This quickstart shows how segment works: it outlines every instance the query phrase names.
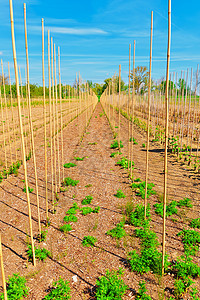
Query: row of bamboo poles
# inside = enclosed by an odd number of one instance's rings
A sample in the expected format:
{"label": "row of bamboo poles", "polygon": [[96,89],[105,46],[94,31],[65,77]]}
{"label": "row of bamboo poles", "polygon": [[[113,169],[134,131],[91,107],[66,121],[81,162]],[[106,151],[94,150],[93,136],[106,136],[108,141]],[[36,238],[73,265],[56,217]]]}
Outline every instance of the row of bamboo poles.
{"label": "row of bamboo poles", "polygon": [[[113,77],[108,87],[104,92],[101,98],[101,102],[115,136],[118,141],[119,149],[120,151],[120,141],[121,137],[120,122],[120,117],[121,113],[127,117],[131,122],[128,123],[128,141],[133,140],[134,134],[134,121],[137,116],[141,112],[138,108],[138,102],[142,98],[135,95],[134,84],[131,92],[131,84],[130,80],[131,76],[131,45],[129,45],[129,85],[128,94],[123,93],[121,90],[121,64],[119,67],[118,84],[116,81],[116,76]],[[162,115],[165,111],[165,116],[161,116],[163,121],[162,126],[163,126],[165,135],[164,140],[165,147],[164,164],[163,193],[164,197],[163,202],[163,218],[162,263],[162,275],[164,275],[165,246],[166,226],[166,213],[167,191],[167,161],[168,157],[167,153],[168,149],[169,125],[169,71],[170,55],[171,33],[171,0],[169,0],[168,9],[168,43],[166,77],[166,88],[165,99],[161,96],[162,104]],[[146,164],[145,185],[144,214],[146,220],[147,202],[147,190],[149,174],[149,149],[150,135],[152,123],[152,104],[151,81],[152,57],[153,35],[153,11],[151,14],[150,41],[150,50],[149,69],[148,92],[145,96],[145,106],[140,106],[144,111],[146,121],[146,125],[145,129],[147,134],[146,139]],[[129,143],[127,159],[132,163],[128,164],[128,169],[130,173],[130,178],[133,179],[133,168],[132,164],[133,152],[133,143]],[[135,48],[136,44],[134,40],[133,55],[133,83],[135,78]],[[118,120],[116,120],[116,110],[118,113]]]}
{"label": "row of bamboo poles", "polygon": [[[2,133],[0,134],[1,152],[5,154],[1,158],[1,163],[5,175],[11,166],[19,161],[22,163],[24,171],[24,178],[28,211],[30,236],[33,255],[33,265],[36,265],[35,253],[32,224],[32,219],[28,179],[27,161],[32,155],[33,159],[38,221],[38,233],[40,237],[42,233],[40,214],[40,196],[38,182],[38,165],[36,153],[38,146],[35,137],[37,137],[37,127],[34,128],[33,122],[42,128],[43,132],[44,151],[43,155],[44,159],[44,171],[46,214],[46,224],[49,224],[49,211],[55,212],[55,204],[60,188],[65,176],[64,163],[65,157],[64,153],[65,149],[64,132],[64,128],[77,117],[80,139],[87,128],[89,120],[97,103],[97,97],[89,87],[87,83],[82,83],[79,73],[79,80],[76,79],[75,87],[65,86],[65,100],[62,96],[63,86],[61,82],[61,54],[60,47],[57,48],[48,29],[48,45],[46,48],[48,51],[48,81],[49,95],[48,100],[45,94],[46,89],[44,60],[45,50],[44,20],[42,19],[41,30],[42,28],[42,67],[43,89],[43,117],[38,116],[38,111],[34,112],[35,108],[33,107],[34,101],[31,97],[30,90],[28,39],[27,31],[26,10],[26,6],[24,3],[24,25],[25,39],[26,61],[26,97],[24,98],[23,91],[21,71],[17,64],[17,59],[15,41],[13,10],[12,0],[9,0],[10,4],[10,13],[13,53],[15,76],[17,99],[14,99],[12,95],[10,71],[10,67],[8,62],[8,67],[10,94],[8,99],[6,93],[6,87],[4,77],[3,61],[1,60],[3,87],[3,95],[0,87],[1,115],[1,123]],[[4,294],[4,299],[7,299],[1,242],[1,235],[0,237],[0,259],[3,282]],[[48,184],[50,180],[51,186],[51,192],[48,191]],[[50,151],[46,151],[49,145]],[[84,113],[85,118],[81,118]],[[46,156],[50,152],[49,158]]]}

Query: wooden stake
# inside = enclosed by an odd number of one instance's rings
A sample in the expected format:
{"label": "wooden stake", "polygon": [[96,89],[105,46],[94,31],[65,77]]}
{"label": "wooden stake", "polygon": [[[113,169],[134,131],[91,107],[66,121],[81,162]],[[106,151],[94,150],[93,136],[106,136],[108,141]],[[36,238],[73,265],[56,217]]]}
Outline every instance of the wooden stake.
{"label": "wooden stake", "polygon": [[167,166],[167,159],[168,139],[168,95],[169,75],[170,53],[171,41],[171,0],[168,0],[168,41],[167,60],[167,64],[166,79],[166,83],[165,102],[165,115],[166,113],[165,120],[165,149],[164,168],[164,190],[163,209],[163,229],[162,248],[162,276],[164,275],[165,255],[165,244],[166,224],[166,212],[167,192],[167,175],[168,171]]}
{"label": "wooden stake", "polygon": [[150,48],[150,56],[149,71],[149,75],[148,94],[148,111],[147,130],[147,136],[146,155],[146,167],[145,186],[145,202],[144,200],[145,211],[144,215],[146,220],[147,201],[147,196],[148,180],[149,162],[149,143],[150,119],[150,114],[151,96],[151,78],[152,60],[152,44],[153,26],[153,10],[151,13],[151,29]]}
{"label": "wooden stake", "polygon": [[1,89],[0,87],[0,92],[1,108],[1,115],[2,119],[3,135],[4,149],[5,161],[5,165],[6,171],[8,167],[7,158],[6,142],[5,137],[4,117],[3,110],[3,105],[1,93]]}
{"label": "wooden stake", "polygon": [[18,72],[17,63],[16,52],[15,41],[14,28],[13,11],[13,7],[12,0],[9,0],[10,5],[10,9],[11,29],[12,36],[13,56],[15,73],[16,87],[18,105],[19,125],[20,128],[21,142],[23,157],[22,155],[23,161],[25,179],[25,183],[27,200],[28,206],[29,224],[30,230],[31,242],[33,258],[33,263],[35,267],[36,265],[35,252],[33,237],[32,225],[31,210],[29,194],[28,185],[27,169],[26,160],[26,156],[24,140],[23,132],[23,128],[21,116],[21,107],[20,100],[19,83]]}
{"label": "wooden stake", "polygon": [[6,283],[4,270],[3,259],[2,249],[1,236],[1,232],[0,234],[0,256],[1,270],[2,278],[3,286],[4,296],[4,300],[7,300],[8,299],[7,296]]}
{"label": "wooden stake", "polygon": [[31,137],[31,141],[33,157],[34,169],[35,178],[36,192],[37,209],[38,217],[38,223],[39,233],[41,237],[41,230],[40,211],[40,203],[39,198],[38,181],[37,171],[36,160],[35,149],[34,138],[34,134],[32,120],[31,102],[30,93],[30,88],[29,69],[29,65],[28,46],[27,32],[26,17],[26,5],[24,2],[24,24],[25,36],[25,40],[26,60],[26,66],[27,86],[27,92],[28,92],[27,96],[28,104],[29,118]]}
{"label": "wooden stake", "polygon": [[118,113],[119,113],[118,120],[118,136],[119,150],[120,152],[120,108],[121,92],[121,63],[119,66],[119,89],[118,102],[118,106],[119,110]]}
{"label": "wooden stake", "polygon": [[63,139],[63,125],[62,108],[62,101],[61,84],[61,76],[60,59],[60,47],[58,47],[58,61],[59,77],[59,90],[60,106],[60,114],[61,130],[61,155],[62,171],[62,181],[64,181],[64,156]]}
{"label": "wooden stake", "polygon": [[[128,117],[128,121],[130,117],[130,75],[131,69],[130,71],[131,67],[131,44],[129,44],[129,79],[128,94],[128,111],[127,113]],[[131,141],[131,145],[130,142],[130,120],[128,123],[128,161],[129,161],[130,161],[130,149],[132,142],[133,144],[132,138]],[[129,169],[129,162],[128,162],[128,171]],[[132,165],[132,162],[131,163]]]}

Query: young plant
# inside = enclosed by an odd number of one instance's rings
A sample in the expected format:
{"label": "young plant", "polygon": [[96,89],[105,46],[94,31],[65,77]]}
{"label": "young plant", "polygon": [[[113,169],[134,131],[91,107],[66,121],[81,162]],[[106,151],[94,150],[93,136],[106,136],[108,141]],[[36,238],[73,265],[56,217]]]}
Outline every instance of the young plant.
{"label": "young plant", "polygon": [[72,178],[68,177],[66,179],[65,177],[63,184],[62,182],[62,186],[76,186],[79,182],[79,180],[73,180]]}
{"label": "young plant", "polygon": [[191,202],[191,199],[187,198],[183,198],[185,199],[182,199],[177,202],[177,206],[180,207],[188,207],[192,208],[193,206]]}
{"label": "young plant", "polygon": [[[7,296],[9,300],[11,299],[14,300],[20,300],[27,296],[28,294],[28,289],[26,286],[26,279],[18,274],[14,274],[11,276],[9,276],[9,278],[7,281]],[[4,296],[2,292],[0,295],[0,299],[4,299]]]}
{"label": "young plant", "polygon": [[50,300],[61,299],[66,300],[71,299],[70,290],[69,282],[68,281],[64,281],[61,277],[58,281],[53,282],[53,287],[49,293],[49,294],[44,297],[45,300]]}
{"label": "young plant", "polygon": [[117,224],[116,227],[106,232],[107,235],[109,235],[117,240],[119,240],[126,235],[126,233],[124,229],[124,222],[121,222]]}
{"label": "young plant", "polygon": [[99,206],[97,207],[94,209],[93,209],[90,207],[84,207],[80,209],[80,210],[82,214],[83,216],[84,214],[84,216],[89,214],[92,213],[98,213],[100,208]]}
{"label": "young plant", "polygon": [[119,152],[115,152],[111,153],[110,157],[115,157],[117,155],[121,155],[122,153],[118,151]]}
{"label": "young plant", "polygon": [[73,158],[77,161],[83,161],[85,157],[80,158],[82,157],[75,157]]}
{"label": "young plant", "polygon": [[81,203],[83,204],[81,205],[85,205],[90,204],[93,199],[93,196],[87,195],[89,196],[87,196],[83,199]]}
{"label": "young plant", "polygon": [[133,141],[133,144],[138,144],[135,138],[134,139],[133,137],[129,139],[130,142]]}
{"label": "young plant", "polygon": [[145,143],[143,143],[142,146],[144,149],[146,147]]}
{"label": "young plant", "polygon": [[[141,196],[142,199],[145,199],[145,181],[143,182],[135,182],[132,184],[132,188],[135,190],[136,194],[136,196]],[[147,197],[148,199],[151,195],[156,194],[156,191],[152,189],[154,188],[152,187],[156,186],[152,183],[147,183]]]}
{"label": "young plant", "polygon": [[48,231],[47,230],[45,231],[41,231],[41,234],[38,234],[38,238],[39,242],[42,242],[46,240],[46,238]]}
{"label": "young plant", "polygon": [[77,165],[73,163],[65,163],[64,166],[64,168],[68,168],[75,167]]}
{"label": "young plant", "polygon": [[139,284],[139,290],[136,296],[135,300],[152,300],[152,298],[146,294],[147,290],[145,285],[145,281],[140,281]]}
{"label": "young plant", "polygon": [[63,219],[64,222],[68,223],[73,222],[77,222],[78,219],[75,215],[71,214],[70,215],[66,215]]}
{"label": "young plant", "polygon": [[178,277],[184,278],[188,276],[194,278],[195,278],[198,276],[200,276],[200,267],[196,264],[192,262],[192,258],[188,255],[184,255],[186,256],[181,256],[176,262],[173,266],[173,271],[177,276]]}
{"label": "young plant", "polygon": [[124,283],[124,282],[121,278],[123,274],[122,268],[117,271],[111,271],[107,270],[106,273],[106,275],[99,278],[96,282],[97,287],[96,294],[96,298],[97,300],[101,300],[105,299],[110,300],[114,299],[117,300],[121,300],[123,296],[128,288]]}
{"label": "young plant", "polygon": [[[113,144],[112,142],[110,148],[113,149],[119,149],[119,144],[117,140],[114,140]],[[122,141],[120,141],[120,148],[123,148],[124,147],[122,143]]]}
{"label": "young plant", "polygon": [[[169,205],[166,206],[166,217],[170,216],[174,214],[177,214],[178,210],[177,209],[177,203],[179,202],[175,201],[171,201]],[[163,217],[163,203],[157,203],[154,205],[156,214],[157,214]]]}
{"label": "young plant", "polygon": [[138,203],[134,211],[130,212],[127,215],[127,223],[136,226],[134,227],[139,227],[144,225],[144,224],[149,222],[150,220],[150,205],[148,202],[146,213],[146,220],[145,222],[144,213],[145,209],[144,205]]}
{"label": "young plant", "polygon": [[82,245],[88,247],[94,247],[97,240],[95,237],[91,236],[84,236],[83,240],[82,241]]}
{"label": "young plant", "polygon": [[72,226],[69,224],[65,224],[59,228],[59,230],[65,233],[71,231],[72,230]]}
{"label": "young plant", "polygon": [[192,219],[190,222],[190,227],[195,228],[196,228],[200,229],[200,218],[196,218],[198,219]]}
{"label": "young plant", "polygon": [[116,194],[114,196],[120,199],[123,198],[125,198],[126,197],[124,193],[123,194],[122,190],[118,190]]}
{"label": "young plant", "polygon": [[131,165],[134,166],[134,162],[132,160],[132,162],[127,159],[128,158],[122,157],[121,160],[116,163],[116,165],[118,165],[125,169],[128,169],[128,165],[130,169]]}
{"label": "young plant", "polygon": [[[30,188],[28,185],[28,189],[29,193],[32,193],[33,192],[33,188]],[[24,186],[23,191],[25,194],[26,192],[26,186]]]}
{"label": "young plant", "polygon": [[175,280],[174,287],[175,287],[174,290],[174,294],[176,299],[181,299],[186,292],[189,287],[194,283],[190,277],[186,277],[184,278],[183,278]]}
{"label": "young plant", "polygon": [[184,245],[184,251],[191,255],[195,255],[198,250],[199,250],[200,240],[200,233],[194,230],[188,230],[184,229],[178,233],[177,236],[181,236],[182,237],[182,241]]}
{"label": "young plant", "polygon": [[[47,257],[51,256],[50,252],[47,249],[43,248],[39,248],[41,247],[37,248],[35,246],[35,257],[41,261],[44,261]],[[29,259],[29,261],[31,261],[33,257],[32,246],[30,245],[28,245],[28,249],[27,252]]]}

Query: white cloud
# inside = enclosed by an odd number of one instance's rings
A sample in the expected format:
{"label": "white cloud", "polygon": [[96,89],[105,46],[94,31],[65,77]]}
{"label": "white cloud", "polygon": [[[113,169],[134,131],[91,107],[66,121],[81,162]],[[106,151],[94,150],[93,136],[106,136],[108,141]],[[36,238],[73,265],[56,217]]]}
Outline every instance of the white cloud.
{"label": "white cloud", "polygon": [[3,55],[3,53],[4,52],[0,51],[0,55]]}
{"label": "white cloud", "polygon": [[50,31],[54,33],[66,34],[75,35],[104,35],[108,34],[107,32],[101,29],[95,28],[79,28],[61,27],[50,27]]}

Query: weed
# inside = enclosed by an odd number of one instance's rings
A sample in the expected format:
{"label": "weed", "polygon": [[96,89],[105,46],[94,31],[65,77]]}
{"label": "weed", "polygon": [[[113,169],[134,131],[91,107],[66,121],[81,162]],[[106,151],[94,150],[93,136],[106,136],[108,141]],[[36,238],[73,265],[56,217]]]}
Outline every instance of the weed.
{"label": "weed", "polygon": [[65,166],[63,167],[68,168],[75,167],[77,165],[73,163],[67,163],[63,165]]}
{"label": "weed", "polygon": [[72,226],[69,224],[65,224],[59,228],[59,230],[65,233],[71,231],[72,230]]}
{"label": "weed", "polygon": [[97,300],[100,300],[105,299],[110,300],[114,299],[117,300],[121,300],[126,291],[128,287],[124,284],[124,282],[121,278],[123,274],[122,268],[117,271],[111,271],[107,270],[106,273],[106,275],[99,278],[96,282],[97,288],[96,292],[96,296]]}
{"label": "weed", "polygon": [[[33,188],[30,188],[28,185],[28,189],[29,193],[32,193],[33,192]],[[25,194],[26,192],[26,186],[24,186],[23,191]]]}
{"label": "weed", "polygon": [[178,233],[177,236],[181,236],[182,237],[182,241],[184,245],[184,251],[191,255],[195,255],[198,250],[199,250],[200,238],[200,233],[194,230],[188,230],[184,229]]}
{"label": "weed", "polygon": [[131,165],[134,166],[134,162],[132,160],[132,162],[127,159],[128,158],[122,157],[121,160],[116,163],[118,165],[125,169],[128,169],[128,167],[131,168]]}
{"label": "weed", "polygon": [[[9,278],[7,281],[7,295],[8,299],[16,300],[20,300],[27,296],[28,294],[28,289],[26,286],[26,279],[18,274],[14,274],[11,276],[9,276]],[[0,299],[4,299],[4,295],[2,294],[0,294]]]}
{"label": "weed", "polygon": [[82,157],[75,157],[73,158],[77,161],[83,161],[85,157],[80,158]]}
{"label": "weed", "polygon": [[[113,140],[115,141],[111,144],[110,148],[113,149],[117,149],[118,148],[119,150],[119,144],[117,140]],[[123,148],[124,147],[122,143],[122,141],[120,141],[120,148]]]}
{"label": "weed", "polygon": [[124,193],[123,194],[122,190],[118,190],[116,194],[114,196],[121,199],[121,198],[125,198],[126,197]]}
{"label": "weed", "polygon": [[47,300],[64,299],[71,299],[70,292],[70,288],[69,283],[68,281],[64,281],[61,277],[58,281],[53,282],[53,287],[48,295],[47,295],[43,298]]}
{"label": "weed", "polygon": [[[43,248],[39,248],[41,247],[37,248],[35,246],[35,257],[41,261],[43,261],[49,256],[51,256],[50,252],[47,249]],[[29,259],[29,261],[31,261],[33,257],[32,246],[30,245],[28,245],[28,248],[27,252]]]}
{"label": "weed", "polygon": [[88,247],[94,247],[97,240],[95,237],[91,236],[84,236],[83,240],[82,241],[82,245]]}
{"label": "weed", "polygon": [[[142,199],[145,199],[145,181],[143,182],[135,182],[131,185],[134,190],[135,188],[136,194],[136,196],[141,196]],[[152,187],[156,186],[152,183],[147,183],[147,197],[148,199],[151,195],[156,194],[156,191],[152,189],[154,188]]]}
{"label": "weed", "polygon": [[65,178],[63,183],[61,184],[64,186],[76,186],[79,182],[79,180],[73,180],[72,178],[68,177],[66,178]]}
{"label": "weed", "polygon": [[190,222],[190,227],[194,228],[198,228],[199,230],[200,226],[200,218],[196,218],[198,219],[192,219]]}
{"label": "weed", "polygon": [[146,291],[147,291],[145,284],[145,281],[141,281],[143,282],[139,282],[139,290],[136,296],[135,300],[151,300],[152,298],[150,296],[146,295]]}
{"label": "weed", "polygon": [[117,224],[116,227],[106,232],[106,234],[111,236],[116,239],[119,240],[126,235],[126,233],[124,229],[124,224],[125,223],[121,222]]}
{"label": "weed", "polygon": [[87,195],[89,196],[87,196],[83,199],[81,203],[83,204],[81,205],[85,205],[90,204],[93,199],[93,196]]}

